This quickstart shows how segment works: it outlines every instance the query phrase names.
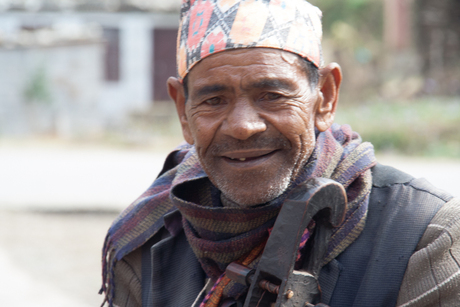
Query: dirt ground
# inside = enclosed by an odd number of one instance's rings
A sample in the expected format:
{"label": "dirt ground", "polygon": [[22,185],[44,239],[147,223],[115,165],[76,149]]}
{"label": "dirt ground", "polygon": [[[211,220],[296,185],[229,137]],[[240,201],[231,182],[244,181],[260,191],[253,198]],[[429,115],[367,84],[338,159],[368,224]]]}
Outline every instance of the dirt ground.
{"label": "dirt ground", "polygon": [[94,213],[9,211],[1,210],[0,215],[0,273],[0,298],[2,306],[54,306],[58,307],[89,306],[100,306],[102,301],[101,296],[97,294],[101,284],[100,268],[102,243],[106,232],[112,220],[116,217],[116,213]]}
{"label": "dirt ground", "polygon": [[101,285],[101,252],[104,239],[108,228],[119,212],[133,201],[149,186],[161,169],[165,153],[147,150],[134,150],[50,143],[0,143],[0,306],[22,307],[26,306],[77,307],[101,306],[103,296],[97,295]]}
{"label": "dirt ground", "polygon": [[[161,168],[165,153],[146,149],[140,150],[64,146],[0,144],[0,305],[16,307],[28,306],[65,307],[79,307],[99,306],[103,300],[97,293],[101,284],[101,250],[106,231],[117,214],[149,186]],[[458,179],[460,172],[460,160],[440,160],[382,156],[379,160],[385,164],[393,165],[416,176],[424,176],[436,185],[460,197]]]}

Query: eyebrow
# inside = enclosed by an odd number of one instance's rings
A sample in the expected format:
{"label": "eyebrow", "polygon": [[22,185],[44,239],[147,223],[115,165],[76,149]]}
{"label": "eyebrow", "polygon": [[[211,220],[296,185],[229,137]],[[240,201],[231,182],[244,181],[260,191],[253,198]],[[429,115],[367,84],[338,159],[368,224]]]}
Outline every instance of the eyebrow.
{"label": "eyebrow", "polygon": [[227,90],[229,90],[229,88],[227,85],[219,84],[213,84],[211,85],[204,86],[202,87],[197,89],[197,91],[191,96],[195,97],[199,97],[203,96],[220,92]]}
{"label": "eyebrow", "polygon": [[[248,88],[267,89],[279,89],[289,91],[295,90],[295,85],[291,82],[280,79],[264,78],[251,83],[247,85]],[[192,93],[192,97],[199,97],[231,90],[229,86],[224,84],[212,84],[197,88],[196,92]]]}
{"label": "eyebrow", "polygon": [[290,91],[294,90],[295,86],[291,82],[280,79],[275,79],[263,78],[265,79],[258,80],[250,84],[249,83],[249,87],[261,89],[278,89]]}

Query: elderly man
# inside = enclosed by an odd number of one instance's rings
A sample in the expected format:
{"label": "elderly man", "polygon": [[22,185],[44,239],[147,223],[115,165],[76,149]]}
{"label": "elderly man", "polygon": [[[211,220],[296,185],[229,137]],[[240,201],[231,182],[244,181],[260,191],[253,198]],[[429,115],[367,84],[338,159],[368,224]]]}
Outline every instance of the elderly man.
{"label": "elderly man", "polygon": [[[303,0],[186,0],[182,5],[177,54],[178,78],[169,78],[167,86],[176,106],[186,144],[179,147],[167,157],[163,170],[150,188],[117,218],[108,233],[104,249],[103,291],[109,306],[242,306],[248,287],[228,278],[224,270],[232,261],[256,269],[271,229],[284,202],[295,187],[314,177],[330,178],[345,186],[348,200],[344,222],[333,230],[319,277],[322,293],[321,302],[331,306],[458,306],[460,299],[460,201],[435,188],[428,183],[376,162],[372,145],[364,142],[349,126],[333,124],[342,75],[338,64],[322,64],[320,10]],[[310,224],[305,231],[306,239],[315,226]],[[299,248],[299,262],[307,249]]]}

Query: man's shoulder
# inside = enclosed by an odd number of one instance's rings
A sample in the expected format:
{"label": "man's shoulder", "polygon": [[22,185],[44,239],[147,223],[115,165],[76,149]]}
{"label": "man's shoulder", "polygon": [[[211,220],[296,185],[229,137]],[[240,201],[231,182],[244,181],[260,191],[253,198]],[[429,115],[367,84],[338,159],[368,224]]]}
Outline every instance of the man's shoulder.
{"label": "man's shoulder", "polygon": [[173,151],[169,153],[165,159],[162,170],[160,172],[157,177],[159,177],[165,173],[166,172],[180,164],[184,159],[187,153],[188,153],[193,149],[193,145],[191,145],[186,143],[182,143],[176,147]]}
{"label": "man's shoulder", "polygon": [[378,189],[381,188],[393,188],[397,191],[399,186],[404,186],[405,190],[411,190],[412,193],[416,193],[420,195],[425,195],[433,200],[436,199],[440,202],[443,203],[447,202],[453,198],[451,194],[433,185],[424,178],[416,178],[411,175],[406,173],[391,166],[389,166],[378,163],[371,169],[373,178],[373,187]]}
{"label": "man's shoulder", "polygon": [[[380,225],[379,223],[390,224],[392,227],[381,227],[377,229],[390,229],[389,234],[390,239],[385,249],[387,258],[390,250],[401,246],[405,247],[410,256],[401,285],[397,302],[397,306],[431,306],[439,303],[439,298],[442,297],[442,303],[448,306],[456,306],[460,297],[458,293],[460,281],[460,272],[458,266],[458,261],[460,253],[460,199],[455,197],[433,185],[423,178],[416,178],[390,166],[378,164],[372,168],[373,180],[373,189],[370,206],[378,214],[369,215],[376,225]],[[402,252],[394,253],[400,257]],[[393,263],[390,267],[394,270],[395,266]],[[395,227],[395,220],[400,222]],[[395,231],[399,236],[394,236]]]}
{"label": "man's shoulder", "polygon": [[[409,260],[434,216],[447,204],[447,200],[452,197],[446,193],[436,188],[423,179],[418,179],[393,167],[378,164],[372,168],[373,187],[370,194],[368,211],[364,229],[357,239],[340,255],[334,260],[338,261],[322,270],[322,292],[331,294],[330,305],[350,306],[354,305],[365,306],[384,306],[395,305],[398,292]],[[383,289],[382,284],[386,285]]]}
{"label": "man's shoulder", "polygon": [[373,178],[373,187],[387,187],[396,184],[404,184],[413,181],[414,177],[397,169],[393,167],[378,163],[371,169]]}

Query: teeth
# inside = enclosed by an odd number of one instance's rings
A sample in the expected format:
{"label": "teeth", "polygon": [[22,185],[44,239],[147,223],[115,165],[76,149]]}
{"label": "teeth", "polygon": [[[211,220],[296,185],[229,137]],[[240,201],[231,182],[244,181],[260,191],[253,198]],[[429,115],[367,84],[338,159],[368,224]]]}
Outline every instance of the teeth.
{"label": "teeth", "polygon": [[230,158],[231,160],[246,161],[247,158]]}

